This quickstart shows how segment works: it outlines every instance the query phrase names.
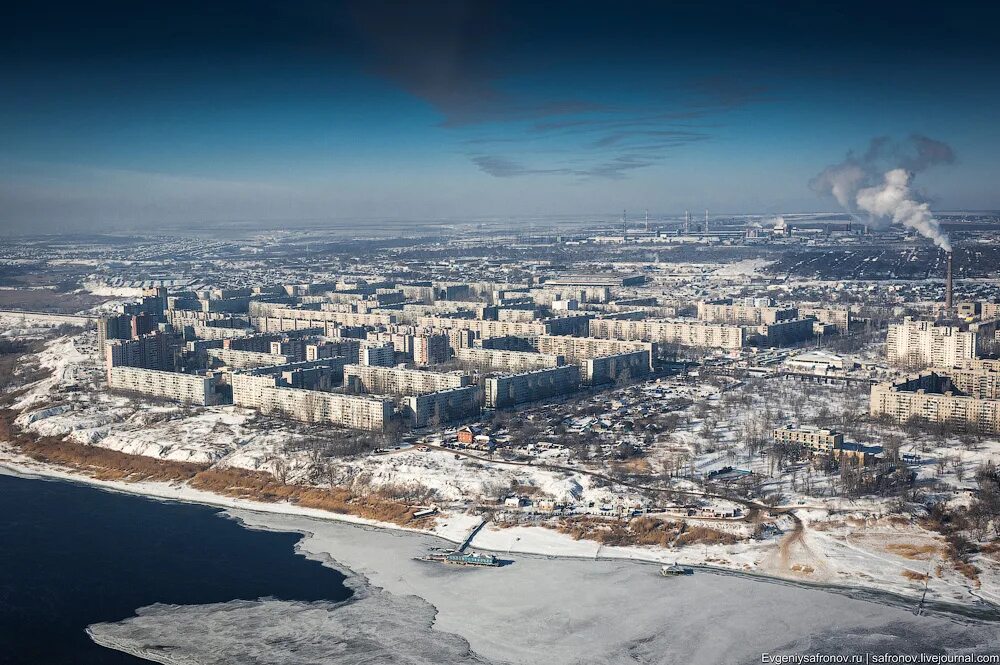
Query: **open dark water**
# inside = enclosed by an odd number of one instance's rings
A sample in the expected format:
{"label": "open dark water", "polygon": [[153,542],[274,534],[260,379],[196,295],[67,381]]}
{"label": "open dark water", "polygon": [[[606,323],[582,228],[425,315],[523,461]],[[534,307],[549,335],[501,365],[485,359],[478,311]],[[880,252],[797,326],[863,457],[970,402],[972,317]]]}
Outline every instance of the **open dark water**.
{"label": "open dark water", "polygon": [[125,620],[138,608],[155,603],[194,605],[264,597],[307,601],[347,599],[351,594],[340,573],[293,553],[299,534],[252,531],[221,517],[219,509],[191,504],[165,502],[108,492],[73,483],[19,478],[0,474],[0,663],[63,664],[132,664],[149,662],[94,644],[84,630],[90,623]]}

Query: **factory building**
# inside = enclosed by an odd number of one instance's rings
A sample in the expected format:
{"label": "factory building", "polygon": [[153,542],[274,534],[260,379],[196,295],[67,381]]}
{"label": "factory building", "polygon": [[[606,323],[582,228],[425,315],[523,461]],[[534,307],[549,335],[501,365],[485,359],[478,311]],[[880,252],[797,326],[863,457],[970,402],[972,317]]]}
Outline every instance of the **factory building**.
{"label": "factory building", "polygon": [[988,319],[1000,318],[1000,303],[998,303],[982,300],[984,301],[964,301],[957,304],[957,315],[962,318],[967,319],[977,318]]}
{"label": "factory building", "polygon": [[580,380],[579,366],[570,364],[557,367],[510,375],[505,375],[487,378],[484,382],[485,402],[489,408],[503,408],[560,395],[572,393],[579,388]]}

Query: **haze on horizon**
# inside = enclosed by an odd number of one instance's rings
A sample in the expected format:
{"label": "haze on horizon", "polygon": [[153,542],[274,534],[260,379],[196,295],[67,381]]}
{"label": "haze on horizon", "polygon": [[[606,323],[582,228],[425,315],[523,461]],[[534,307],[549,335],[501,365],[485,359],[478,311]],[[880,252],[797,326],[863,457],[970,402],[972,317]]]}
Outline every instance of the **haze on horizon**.
{"label": "haze on horizon", "polygon": [[798,3],[597,3],[381,2],[180,2],[168,3],[23,3],[8,10],[0,34],[0,232],[124,229],[225,220],[524,217],[634,209],[773,213],[839,209],[834,198],[821,196],[809,183],[830,165],[865,152],[875,137],[889,137],[903,145],[916,135],[947,145],[951,158],[932,163],[913,184],[915,193],[935,209],[998,209],[1000,61],[994,32],[1000,9],[980,3],[846,3],[806,9]]}

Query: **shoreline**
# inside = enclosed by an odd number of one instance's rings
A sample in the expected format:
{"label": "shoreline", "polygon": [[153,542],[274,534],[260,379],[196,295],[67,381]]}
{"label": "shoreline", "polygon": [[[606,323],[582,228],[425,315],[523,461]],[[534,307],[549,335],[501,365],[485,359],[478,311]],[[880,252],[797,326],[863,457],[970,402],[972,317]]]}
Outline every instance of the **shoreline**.
{"label": "shoreline", "polygon": [[[160,500],[199,504],[219,508],[248,528],[256,528],[231,511],[241,511],[260,515],[305,519],[322,523],[331,523],[433,538],[456,546],[465,540],[464,532],[454,535],[455,529],[427,530],[411,528],[350,515],[297,506],[286,503],[270,503],[230,497],[194,488],[178,482],[139,481],[134,483],[102,480],[40,462],[12,459],[9,450],[0,449],[0,473],[21,477],[77,483],[103,490]],[[915,602],[924,612],[974,621],[1000,622],[1000,606],[978,597],[978,604],[965,605],[932,599],[921,602],[921,595],[901,593],[880,588],[815,582],[770,574],[702,563],[684,562],[686,566],[710,574],[781,586],[826,592],[856,600],[913,610]],[[498,554],[516,554],[520,556],[547,560],[608,562],[634,564],[645,567],[662,565],[663,559],[641,556],[641,551],[630,550],[617,555],[600,553],[606,549],[595,544],[597,551],[594,556],[529,550],[491,548],[473,544],[473,549]],[[342,568],[332,556],[320,562],[341,572],[348,578],[359,573],[348,568]],[[295,529],[305,541],[312,535],[309,531]],[[479,521],[469,520],[469,528]]]}

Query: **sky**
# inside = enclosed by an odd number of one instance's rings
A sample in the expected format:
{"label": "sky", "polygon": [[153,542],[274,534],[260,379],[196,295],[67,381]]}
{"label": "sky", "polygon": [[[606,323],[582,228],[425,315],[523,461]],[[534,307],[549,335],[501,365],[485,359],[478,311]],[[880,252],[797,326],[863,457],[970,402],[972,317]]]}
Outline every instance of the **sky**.
{"label": "sky", "polygon": [[226,221],[512,219],[557,215],[604,215],[625,209],[657,216],[696,211],[767,214],[838,209],[837,202],[810,184],[819,173],[884,137],[902,144],[925,137],[948,146],[952,158],[925,169],[912,181],[914,191],[934,209],[1000,209],[1000,130],[995,119],[1000,102],[999,8],[991,3],[633,2],[334,2],[258,1],[17,3],[0,22],[0,232],[125,229]]}

